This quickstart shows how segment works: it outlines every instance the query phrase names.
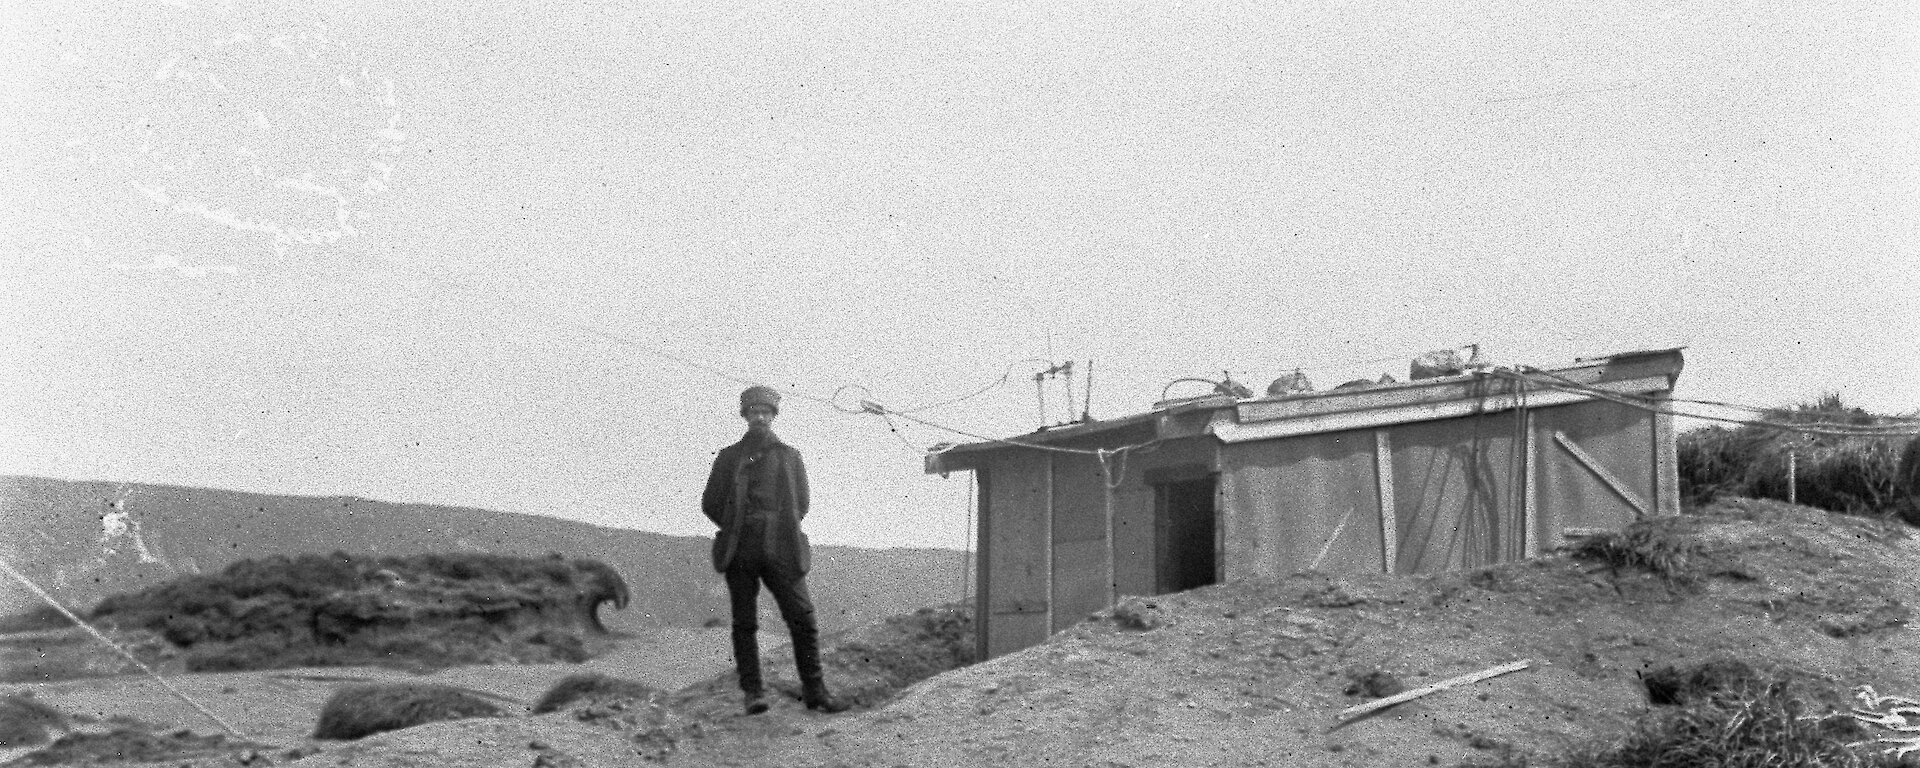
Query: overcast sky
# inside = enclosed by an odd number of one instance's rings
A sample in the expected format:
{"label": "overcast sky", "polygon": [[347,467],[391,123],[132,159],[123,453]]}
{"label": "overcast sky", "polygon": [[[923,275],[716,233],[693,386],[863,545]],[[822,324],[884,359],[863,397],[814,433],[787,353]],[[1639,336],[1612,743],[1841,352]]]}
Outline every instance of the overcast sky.
{"label": "overcast sky", "polygon": [[[840,412],[812,398],[912,407],[957,398],[1010,374],[1004,387],[917,415],[981,434],[1018,435],[1043,419],[1031,374],[1047,361],[1093,360],[1093,416],[1143,412],[1175,378],[1229,373],[1256,388],[1300,366],[1322,387],[1405,368],[1414,353],[1478,342],[1499,362],[1548,366],[1625,349],[1688,346],[1680,396],[1777,406],[1838,390],[1848,402],[1889,413],[1920,410],[1920,258],[1920,8],[1911,3],[830,3],[459,3],[14,0],[0,15],[0,472],[480,506],[679,534],[708,533],[696,501],[714,450],[739,437],[738,380],[767,381],[791,392],[777,430],[805,453],[814,478],[816,543],[963,547],[968,478],[923,477],[918,449],[957,435]],[[1052,381],[1045,418],[1066,419],[1064,381]]]}

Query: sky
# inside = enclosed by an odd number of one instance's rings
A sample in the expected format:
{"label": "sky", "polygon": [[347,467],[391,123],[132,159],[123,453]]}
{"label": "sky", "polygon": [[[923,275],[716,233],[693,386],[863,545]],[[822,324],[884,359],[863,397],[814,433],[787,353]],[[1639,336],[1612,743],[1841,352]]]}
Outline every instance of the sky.
{"label": "sky", "polygon": [[[850,411],[865,398],[973,434],[1011,436],[1078,415],[1123,417],[1226,373],[1256,389],[1300,367],[1320,386],[1394,373],[1420,352],[1476,343],[1498,363],[1550,366],[1615,351],[1687,346],[1677,396],[1776,406],[1838,392],[1847,403],[1890,414],[1920,411],[1920,11],[1911,3],[1588,2],[1384,3],[631,3],[138,0],[15,0],[0,18],[0,473],[477,506],[690,536],[710,533],[697,501],[715,450],[741,435],[736,393],[749,381],[788,392],[776,430],[805,454],[815,493],[808,529],[815,543],[965,548],[970,540],[970,478],[923,475],[921,450],[966,436]],[[1079,360],[1069,381],[1035,372]]]}

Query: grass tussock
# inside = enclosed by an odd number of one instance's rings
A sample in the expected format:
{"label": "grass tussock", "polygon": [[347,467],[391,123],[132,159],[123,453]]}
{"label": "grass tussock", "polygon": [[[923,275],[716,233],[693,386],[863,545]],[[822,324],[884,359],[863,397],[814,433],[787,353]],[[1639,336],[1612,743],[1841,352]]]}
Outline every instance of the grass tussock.
{"label": "grass tussock", "polygon": [[1640,719],[1623,739],[1577,746],[1559,754],[1516,755],[1504,763],[1505,768],[1638,768],[1649,766],[1668,768],[1771,768],[1789,766],[1845,768],[1889,768],[1901,763],[1875,747],[1872,733],[1834,701],[1780,677],[1756,687],[1744,686],[1701,697],[1677,707],[1659,707]]}
{"label": "grass tussock", "polygon": [[[1889,768],[1900,764],[1896,749],[1889,750],[1874,729],[1873,710],[1849,709],[1846,694],[1830,684],[1795,670],[1762,668],[1736,658],[1720,657],[1690,664],[1653,669],[1642,676],[1651,703],[1658,705],[1635,722],[1624,737],[1581,744],[1556,754],[1516,753],[1498,764],[1503,768],[1643,768],[1772,768],[1782,766],[1849,768]],[[1863,693],[1859,698],[1870,705],[1876,700]]]}
{"label": "grass tussock", "polygon": [[199,735],[184,729],[162,735],[124,726],[105,733],[77,732],[66,734],[51,744],[6,764],[10,766],[43,766],[137,764],[230,764],[249,765],[257,760],[245,756],[269,749],[267,745],[230,738],[223,734]]}
{"label": "grass tussock", "polygon": [[1698,522],[1685,517],[1661,517],[1637,521],[1618,531],[1604,532],[1583,538],[1569,546],[1569,554],[1578,559],[1604,563],[1612,567],[1641,569],[1655,574],[1677,586],[1693,586],[1709,571],[1705,549],[1692,537]]}
{"label": "grass tussock", "polygon": [[[1703,506],[1724,495],[1785,500],[1837,512],[1873,516],[1898,516],[1913,524],[1920,524],[1920,439],[1912,436],[1866,437],[1803,434],[1769,427],[1746,425],[1735,427],[1709,427],[1684,433],[1676,441],[1682,499],[1691,506]],[[1818,423],[1863,426],[1885,423],[1887,419],[1843,404],[1837,394],[1828,394],[1817,401],[1766,412],[1762,420],[1780,423]],[[1789,473],[1789,455],[1793,456],[1793,472]]]}
{"label": "grass tussock", "polygon": [[53,731],[65,729],[68,725],[66,718],[58,711],[34,699],[30,691],[24,694],[18,693],[0,696],[0,747],[34,746],[51,741]]}
{"label": "grass tussock", "polygon": [[378,733],[408,728],[426,723],[476,717],[498,717],[506,714],[501,708],[471,692],[450,686],[434,684],[364,684],[344,687],[334,693],[323,706],[313,738],[327,740],[354,740]]}
{"label": "grass tussock", "polygon": [[594,703],[617,699],[630,699],[636,701],[649,701],[659,699],[662,692],[644,683],[597,673],[584,673],[565,677],[549,688],[532,707],[532,714],[543,714],[557,711],[581,703]]}
{"label": "grass tussock", "polygon": [[73,622],[57,609],[42,605],[17,614],[0,617],[0,634],[56,629],[74,626]]}
{"label": "grass tussock", "polygon": [[601,629],[594,614],[602,602],[625,605],[628,590],[616,571],[596,561],[561,557],[527,558],[478,553],[428,554],[400,557],[359,557],[338,552],[237,561],[218,574],[185,576],[139,592],[110,596],[94,608],[89,619],[111,628],[151,630],[181,650],[188,671],[209,672],[289,667],[376,664],[423,670],[465,663],[583,661],[591,656],[581,634]]}

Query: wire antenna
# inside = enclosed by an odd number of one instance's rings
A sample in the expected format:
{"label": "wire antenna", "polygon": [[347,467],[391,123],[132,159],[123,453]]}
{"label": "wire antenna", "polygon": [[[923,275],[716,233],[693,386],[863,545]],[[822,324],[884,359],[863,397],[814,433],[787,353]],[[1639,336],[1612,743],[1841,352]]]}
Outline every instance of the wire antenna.
{"label": "wire antenna", "polygon": [[1045,404],[1045,381],[1050,379],[1065,378],[1065,423],[1072,423],[1074,399],[1072,376],[1074,365],[1072,360],[1056,364],[1034,374],[1033,378],[1036,384],[1036,396],[1040,403],[1041,419],[1041,427],[1050,426],[1047,408]]}

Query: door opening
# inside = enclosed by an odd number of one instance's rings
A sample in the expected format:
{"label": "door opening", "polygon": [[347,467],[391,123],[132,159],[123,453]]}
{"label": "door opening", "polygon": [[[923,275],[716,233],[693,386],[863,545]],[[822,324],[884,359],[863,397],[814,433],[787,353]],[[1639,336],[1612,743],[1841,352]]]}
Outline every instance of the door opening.
{"label": "door opening", "polygon": [[1159,536],[1157,578],[1158,593],[1178,592],[1215,583],[1218,579],[1216,549],[1215,476],[1154,485]]}

